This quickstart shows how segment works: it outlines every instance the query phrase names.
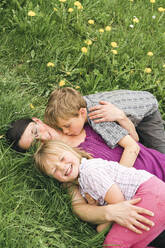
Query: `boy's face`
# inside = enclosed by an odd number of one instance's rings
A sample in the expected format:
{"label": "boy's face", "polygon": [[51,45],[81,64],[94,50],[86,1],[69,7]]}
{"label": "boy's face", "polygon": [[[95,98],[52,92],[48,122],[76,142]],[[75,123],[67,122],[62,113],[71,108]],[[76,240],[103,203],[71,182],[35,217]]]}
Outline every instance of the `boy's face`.
{"label": "boy's face", "polygon": [[73,117],[66,120],[62,119],[63,118],[58,118],[58,126],[62,131],[65,134],[71,136],[76,136],[80,134],[84,127],[84,125],[86,121],[86,116],[82,113],[80,112],[78,116],[79,117]]}
{"label": "boy's face", "polygon": [[35,118],[34,122],[30,122],[29,124],[22,135],[19,142],[19,146],[24,149],[27,150],[29,149],[32,144],[35,140],[39,140],[43,141],[50,140],[52,139],[53,131],[54,130],[45,124],[40,120],[36,118]]}

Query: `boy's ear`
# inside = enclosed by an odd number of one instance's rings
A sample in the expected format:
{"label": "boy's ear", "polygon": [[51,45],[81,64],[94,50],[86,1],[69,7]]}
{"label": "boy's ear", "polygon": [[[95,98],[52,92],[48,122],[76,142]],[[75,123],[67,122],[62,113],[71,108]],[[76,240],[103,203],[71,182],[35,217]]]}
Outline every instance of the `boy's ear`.
{"label": "boy's ear", "polygon": [[39,119],[35,117],[32,117],[32,120],[37,123],[43,124],[43,122]]}
{"label": "boy's ear", "polygon": [[86,108],[80,108],[79,113],[80,114],[83,116],[86,114]]}

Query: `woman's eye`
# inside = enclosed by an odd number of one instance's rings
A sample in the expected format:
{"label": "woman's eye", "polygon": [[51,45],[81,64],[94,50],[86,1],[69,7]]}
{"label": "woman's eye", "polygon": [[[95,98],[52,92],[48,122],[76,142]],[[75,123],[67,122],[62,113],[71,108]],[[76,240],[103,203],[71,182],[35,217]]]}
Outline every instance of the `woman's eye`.
{"label": "woman's eye", "polygon": [[36,129],[35,133],[35,136],[38,136],[38,131]]}
{"label": "woman's eye", "polygon": [[33,135],[36,137],[38,137],[38,132],[37,128],[33,130]]}

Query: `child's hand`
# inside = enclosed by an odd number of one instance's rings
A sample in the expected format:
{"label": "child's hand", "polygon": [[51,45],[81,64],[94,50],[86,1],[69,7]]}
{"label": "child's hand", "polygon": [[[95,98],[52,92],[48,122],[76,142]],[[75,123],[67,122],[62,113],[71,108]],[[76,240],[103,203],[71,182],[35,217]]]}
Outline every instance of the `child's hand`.
{"label": "child's hand", "polygon": [[98,205],[98,201],[94,200],[87,192],[85,195],[86,201],[87,199],[88,204],[93,205]]}
{"label": "child's hand", "polygon": [[124,112],[118,108],[114,105],[108,102],[104,101],[99,101],[100,105],[97,105],[89,109],[90,112],[89,115],[88,115],[91,120],[94,120],[95,123],[111,121],[111,122],[116,121],[118,121],[124,118],[125,116]]}

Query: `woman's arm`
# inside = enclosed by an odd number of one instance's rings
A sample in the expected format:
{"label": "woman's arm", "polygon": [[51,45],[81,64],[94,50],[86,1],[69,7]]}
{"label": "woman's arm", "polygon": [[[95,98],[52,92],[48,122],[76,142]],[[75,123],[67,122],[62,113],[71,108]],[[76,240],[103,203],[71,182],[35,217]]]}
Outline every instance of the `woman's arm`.
{"label": "woman's arm", "polygon": [[90,109],[90,113],[88,114],[89,118],[95,122],[95,123],[111,121],[111,122],[115,121],[116,122],[125,129],[127,130],[130,135],[135,141],[139,141],[139,138],[134,125],[130,119],[125,115],[124,111],[118,108],[114,105],[108,102],[104,101],[100,101],[100,105],[97,105],[91,108]]}
{"label": "woman's arm", "polygon": [[133,166],[136,159],[139,153],[140,149],[139,145],[134,140],[128,135],[124,137],[118,142],[118,146],[119,145],[124,148],[121,158],[119,162],[121,164],[128,167],[132,167]]}
{"label": "woman's arm", "polygon": [[72,208],[74,213],[81,219],[85,221],[90,222],[95,224],[99,224],[113,221],[117,223],[122,226],[124,226],[133,231],[137,233],[141,233],[140,229],[144,230],[148,230],[148,226],[146,225],[152,226],[153,222],[149,220],[141,214],[147,214],[145,215],[153,216],[152,212],[146,209],[140,207],[136,207],[135,204],[139,202],[140,198],[128,201],[123,201],[119,203],[103,206],[95,206],[87,204],[83,197],[81,195],[77,186],[73,186],[68,188],[72,198]]}

